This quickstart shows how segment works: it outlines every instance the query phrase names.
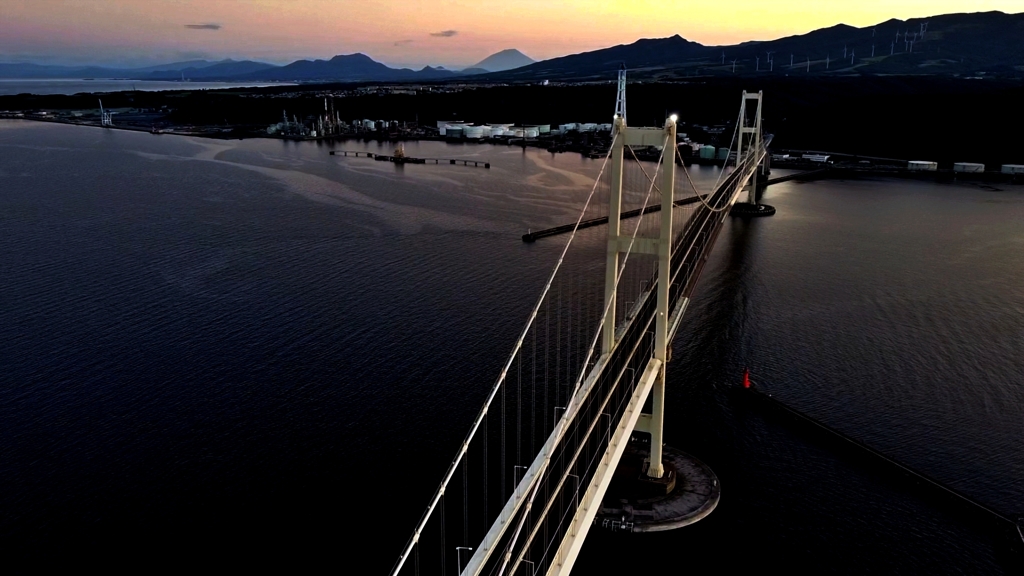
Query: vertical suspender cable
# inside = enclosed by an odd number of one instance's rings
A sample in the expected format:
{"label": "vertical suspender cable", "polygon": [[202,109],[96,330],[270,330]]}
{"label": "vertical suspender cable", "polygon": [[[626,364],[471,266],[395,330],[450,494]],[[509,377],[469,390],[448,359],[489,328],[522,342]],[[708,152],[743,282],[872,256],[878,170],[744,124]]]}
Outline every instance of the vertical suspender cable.
{"label": "vertical suspender cable", "polygon": [[543,394],[543,409],[541,413],[542,417],[542,437],[547,437],[548,401],[550,388],[549,373],[549,361],[551,344],[550,339],[550,300],[546,306],[545,317],[546,315],[545,326],[544,351],[545,355],[544,366],[544,376],[543,383],[544,387]]}
{"label": "vertical suspender cable", "polygon": [[[568,353],[566,355],[566,367],[565,365],[566,381],[572,378],[571,364],[572,366],[573,344],[573,294],[574,286],[572,277],[571,276],[568,289],[569,291],[567,306],[568,311],[566,331]],[[568,405],[569,397],[567,394],[566,399]]]}
{"label": "vertical suspender cable", "polygon": [[522,435],[522,360],[521,356],[522,352],[520,352],[520,356],[517,365],[517,381],[516,420],[517,437],[516,440],[516,467],[522,463],[521,453]]}
{"label": "vertical suspender cable", "polygon": [[532,386],[531,417],[530,428],[531,432],[530,443],[530,452],[534,454],[536,447],[536,415],[537,393],[537,328],[535,327],[533,332],[532,359]]}
{"label": "vertical suspender cable", "polygon": [[483,419],[483,455],[482,459],[483,473],[483,517],[484,519],[483,526],[487,527],[490,523],[488,511],[489,506],[488,499],[488,469],[489,465],[488,452],[488,418],[486,413]]}
{"label": "vertical suspender cable", "polygon": [[555,349],[556,353],[555,372],[555,407],[558,407],[560,401],[561,379],[561,341],[562,297],[562,278],[559,279],[557,295],[556,318],[556,342]]}
{"label": "vertical suspender cable", "polygon": [[468,479],[469,457],[468,452],[463,459],[463,511],[464,531],[463,546],[469,546],[469,519],[468,512],[469,508],[468,503]]}
{"label": "vertical suspender cable", "polygon": [[446,541],[445,526],[446,522],[444,494],[442,492],[440,500],[441,548],[441,559],[442,569],[441,574],[445,573],[446,564],[445,560]]}
{"label": "vertical suspender cable", "polygon": [[506,386],[502,385],[501,396],[501,458],[500,462],[501,484],[501,494],[503,501],[506,497],[506,454],[505,450],[506,440],[506,429],[505,422],[506,418],[505,391]]}

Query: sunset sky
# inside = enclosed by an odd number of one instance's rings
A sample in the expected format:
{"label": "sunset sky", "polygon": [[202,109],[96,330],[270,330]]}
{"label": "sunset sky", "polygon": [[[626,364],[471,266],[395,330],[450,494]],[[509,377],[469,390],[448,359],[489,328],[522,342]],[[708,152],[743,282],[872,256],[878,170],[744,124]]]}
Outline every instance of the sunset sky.
{"label": "sunset sky", "polygon": [[248,58],[283,64],[299,58],[328,58],[334,55],[361,52],[390,65],[417,67],[425,65],[466,66],[504,48],[517,48],[537,60],[675,34],[706,44],[730,44],[748,40],[767,40],[841,23],[864,27],[892,18],[904,19],[945,13],[996,10],[1015,13],[1024,10],[1024,0],[857,0],[853,1],[735,0],[728,2],[663,0],[131,0],[0,0],[0,62],[30,61],[55,64],[145,65],[194,58]]}

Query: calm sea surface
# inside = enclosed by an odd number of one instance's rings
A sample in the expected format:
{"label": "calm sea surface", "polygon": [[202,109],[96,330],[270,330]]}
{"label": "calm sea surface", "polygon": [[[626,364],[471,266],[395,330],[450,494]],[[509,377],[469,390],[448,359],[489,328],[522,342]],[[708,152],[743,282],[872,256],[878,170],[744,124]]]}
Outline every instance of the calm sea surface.
{"label": "calm sea surface", "polygon": [[[501,147],[408,143],[409,154],[490,160],[492,170],[444,166],[404,166],[328,156],[329,145],[259,140],[228,142],[9,121],[0,126],[0,544],[8,557],[137,568],[139,556],[156,566],[213,558],[225,566],[334,566],[343,574],[387,572],[457,448],[561,249],[564,236],[523,245],[522,232],[571,221],[600,164],[576,155]],[[660,572],[782,570],[797,573],[1013,574],[1020,566],[990,525],[955,512],[945,500],[845,453],[749,402],[734,391],[744,369],[775,396],[1009,516],[1024,512],[1024,187],[863,180],[781,184],[770,188],[764,200],[779,208],[774,219],[727,222],[678,336],[669,370],[666,441],[707,461],[722,481],[722,503],[707,520],[678,532],[632,537],[592,531],[577,567],[581,575],[654,568]],[[698,185],[715,180],[715,171],[694,169]],[[338,148],[379,151],[377,144],[345,143]]]}
{"label": "calm sea surface", "polygon": [[193,90],[290,85],[279,83],[190,82],[129,80],[99,79],[94,80],[72,79],[5,79],[0,79],[0,95],[10,95],[26,93],[45,95],[55,94],[100,93],[137,90],[144,91]]}

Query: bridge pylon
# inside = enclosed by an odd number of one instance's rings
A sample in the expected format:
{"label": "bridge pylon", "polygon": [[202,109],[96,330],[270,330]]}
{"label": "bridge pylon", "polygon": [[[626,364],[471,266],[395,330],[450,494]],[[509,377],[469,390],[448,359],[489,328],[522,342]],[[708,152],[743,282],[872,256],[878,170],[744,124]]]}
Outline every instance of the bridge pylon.
{"label": "bridge pylon", "polygon": [[[665,369],[668,359],[668,343],[671,272],[676,155],[676,116],[667,119],[664,128],[628,128],[624,117],[616,117],[614,126],[615,134],[611,155],[611,190],[610,194],[605,293],[606,315],[603,326],[601,351],[604,356],[610,354],[615,346],[616,293],[620,271],[619,264],[620,255],[629,251],[656,255],[658,263],[657,300],[654,357],[662,363],[652,389],[653,405],[652,413],[642,417],[644,431],[651,434],[651,450],[647,473],[650,478],[662,478],[665,473],[662,457],[665,386]],[[659,188],[661,192],[660,231],[658,238],[637,238],[621,235],[622,173],[625,146],[664,146],[664,159],[660,168]]]}
{"label": "bridge pylon", "polygon": [[[764,144],[762,126],[762,114],[763,92],[752,93],[744,91],[742,94],[740,114],[737,126],[737,165],[744,160],[744,154],[762,150]],[[764,169],[767,175],[769,156],[766,154],[760,158],[751,178],[746,202],[736,203],[731,210],[732,215],[752,217],[769,216],[775,214],[775,209],[770,206],[758,204],[758,174]],[[752,119],[749,113],[752,107],[755,112]]]}
{"label": "bridge pylon", "polygon": [[[737,139],[737,157],[738,161],[743,158],[744,152],[750,149],[760,150],[762,143],[762,129],[761,125],[763,92],[751,93],[744,91],[742,97]],[[756,205],[757,173],[756,169],[751,180],[747,203]],[[754,120],[748,126],[748,103],[752,101],[756,101],[756,110]]]}
{"label": "bridge pylon", "polygon": [[626,78],[627,70],[623,63],[618,73],[617,88],[617,96],[615,114],[616,119],[620,118],[625,122],[626,116],[626,90],[627,80]]}

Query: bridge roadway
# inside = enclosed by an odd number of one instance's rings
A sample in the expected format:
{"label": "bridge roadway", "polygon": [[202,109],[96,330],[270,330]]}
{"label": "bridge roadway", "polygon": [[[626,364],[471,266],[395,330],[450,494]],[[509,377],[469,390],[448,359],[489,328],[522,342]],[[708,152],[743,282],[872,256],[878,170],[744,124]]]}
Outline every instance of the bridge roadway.
{"label": "bridge roadway", "polygon": [[[578,394],[583,396],[579,408],[560,441],[551,446],[549,463],[539,479],[541,486],[534,492],[538,502],[521,509],[528,496],[531,467],[501,515],[510,521],[496,523],[462,574],[499,574],[503,565],[512,568],[504,573],[518,574],[517,568],[524,562],[531,567],[530,574],[557,573],[571,566],[590,524],[579,525],[579,510],[592,490],[595,476],[601,466],[608,466],[614,428],[620,424],[629,409],[637,411],[643,406],[630,406],[631,399],[635,402],[637,388],[650,375],[644,367],[653,355],[656,306],[656,275],[617,331],[615,348],[606,356],[599,359]],[[674,244],[672,255],[672,284],[669,291],[671,316],[668,336],[673,336],[715,240],[732,205],[763,155],[766,144],[756,162],[751,158],[727,177],[707,201],[707,205],[722,207],[719,211],[712,210],[702,203],[690,217]],[[613,471],[622,450],[610,462]],[[600,501],[588,503],[595,510],[600,507]],[[569,530],[573,530],[574,538],[564,538]]]}

